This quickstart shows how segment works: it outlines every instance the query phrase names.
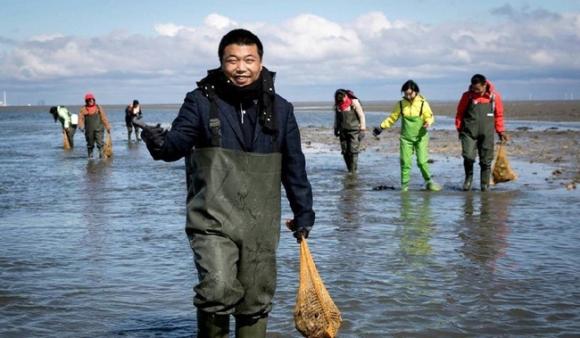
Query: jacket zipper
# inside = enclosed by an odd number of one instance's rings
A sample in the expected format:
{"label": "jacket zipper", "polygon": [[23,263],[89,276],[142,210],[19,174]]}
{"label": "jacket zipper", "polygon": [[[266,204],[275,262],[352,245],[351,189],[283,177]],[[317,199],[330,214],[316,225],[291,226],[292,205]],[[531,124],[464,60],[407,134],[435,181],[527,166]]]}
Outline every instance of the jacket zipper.
{"label": "jacket zipper", "polygon": [[245,123],[244,122],[244,116],[246,113],[246,112],[243,108],[243,106],[241,102],[240,104],[241,120],[241,124]]}

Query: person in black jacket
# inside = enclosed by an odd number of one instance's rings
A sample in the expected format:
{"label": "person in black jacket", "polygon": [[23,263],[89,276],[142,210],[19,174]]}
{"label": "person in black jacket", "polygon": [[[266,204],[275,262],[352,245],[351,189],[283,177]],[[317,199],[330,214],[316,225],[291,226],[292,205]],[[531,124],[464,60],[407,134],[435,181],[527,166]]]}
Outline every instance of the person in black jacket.
{"label": "person in black jacket", "polygon": [[276,284],[276,250],[280,235],[280,214],[281,185],[283,185],[294,216],[288,223],[298,241],[307,237],[314,223],[315,214],[312,208],[312,192],[305,168],[305,158],[301,148],[300,132],[293,112],[293,106],[274,91],[274,74],[262,65],[263,47],[257,36],[245,29],[236,29],[223,36],[218,51],[221,67],[209,71],[206,77],[198,82],[198,88],[186,95],[185,100],[169,131],[158,126],[145,128],[141,134],[153,158],[157,160],[174,161],[185,157],[188,189],[186,230],[194,255],[199,281],[195,288],[194,304],[198,310],[198,337],[228,337],[230,314],[236,318],[236,337],[265,337],[267,321]]}
{"label": "person in black jacket", "polygon": [[134,128],[135,134],[135,141],[137,142],[141,141],[139,127],[135,124],[133,122],[134,119],[142,119],[142,110],[139,101],[135,99],[132,103],[127,106],[125,110],[125,121],[127,129],[128,135],[128,142],[132,141],[131,140],[131,134]]}

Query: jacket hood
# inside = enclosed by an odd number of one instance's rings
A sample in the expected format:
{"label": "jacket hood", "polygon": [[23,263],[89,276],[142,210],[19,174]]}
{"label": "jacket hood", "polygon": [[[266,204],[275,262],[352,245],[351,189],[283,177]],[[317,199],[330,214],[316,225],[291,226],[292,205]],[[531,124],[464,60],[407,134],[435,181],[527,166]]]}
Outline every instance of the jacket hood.
{"label": "jacket hood", "polygon": [[490,80],[486,80],[486,82],[487,88],[486,93],[494,93],[495,91],[495,86],[493,84]]}

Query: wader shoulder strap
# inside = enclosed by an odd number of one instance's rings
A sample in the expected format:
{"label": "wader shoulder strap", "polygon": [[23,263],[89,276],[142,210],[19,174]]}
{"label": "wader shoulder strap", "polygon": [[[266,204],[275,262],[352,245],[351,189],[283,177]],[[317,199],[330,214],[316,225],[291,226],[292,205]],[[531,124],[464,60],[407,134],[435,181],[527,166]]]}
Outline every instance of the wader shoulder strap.
{"label": "wader shoulder strap", "polygon": [[221,147],[221,123],[219,118],[219,114],[217,102],[217,96],[215,93],[215,87],[213,84],[209,84],[205,83],[201,88],[208,99],[210,103],[209,121],[209,125],[211,136],[211,147]]}
{"label": "wader shoulder strap", "polygon": [[400,111],[400,115],[403,116],[403,100],[401,100],[399,101]]}
{"label": "wader shoulder strap", "polygon": [[496,94],[492,93],[490,95],[490,101],[491,113],[494,114],[495,112],[495,95]]}

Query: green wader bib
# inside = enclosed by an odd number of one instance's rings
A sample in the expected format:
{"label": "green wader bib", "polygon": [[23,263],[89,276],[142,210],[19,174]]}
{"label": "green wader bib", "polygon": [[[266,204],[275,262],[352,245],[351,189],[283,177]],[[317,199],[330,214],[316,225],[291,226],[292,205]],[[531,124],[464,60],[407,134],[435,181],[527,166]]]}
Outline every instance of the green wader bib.
{"label": "green wader bib", "polygon": [[475,104],[471,103],[464,115],[460,136],[462,148],[462,155],[464,159],[464,167],[466,175],[466,183],[470,182],[477,151],[479,157],[481,172],[481,183],[482,187],[489,184],[491,172],[491,166],[494,155],[494,110],[493,103],[487,103]]}
{"label": "green wader bib", "polygon": [[232,314],[257,317],[266,314],[270,311],[276,284],[276,252],[280,235],[281,210],[281,153],[264,154],[243,152],[216,147],[195,149],[188,158],[188,194],[186,230],[194,256],[199,282],[194,288],[195,294],[194,303],[198,310],[211,314],[222,315]]}
{"label": "green wader bib", "polygon": [[400,154],[401,176],[401,183],[402,187],[407,187],[409,183],[413,152],[415,152],[417,157],[417,164],[425,181],[429,181],[431,177],[428,164],[428,151],[429,135],[426,128],[423,127],[424,122],[422,116],[402,116],[402,125],[400,139]]}
{"label": "green wader bib", "polygon": [[85,135],[89,157],[91,156],[96,142],[99,153],[103,147],[104,143],[104,126],[100,118],[100,113],[96,113],[94,114],[85,116]]}
{"label": "green wader bib", "polygon": [[360,122],[352,105],[348,111],[336,111],[338,122],[338,126],[340,130],[340,138],[341,152],[345,161],[345,163],[349,172],[353,172],[357,170],[358,154],[360,151],[360,143],[359,139],[360,131]]}

